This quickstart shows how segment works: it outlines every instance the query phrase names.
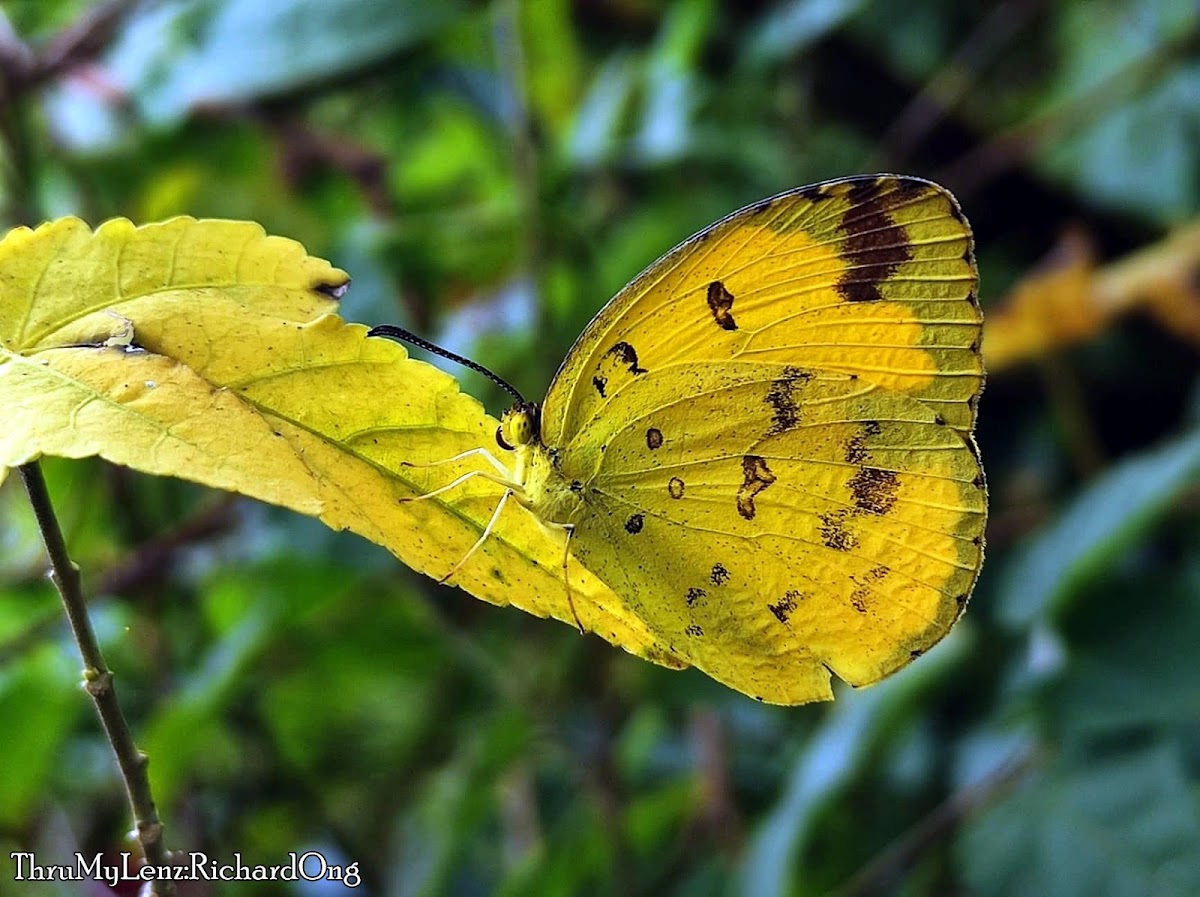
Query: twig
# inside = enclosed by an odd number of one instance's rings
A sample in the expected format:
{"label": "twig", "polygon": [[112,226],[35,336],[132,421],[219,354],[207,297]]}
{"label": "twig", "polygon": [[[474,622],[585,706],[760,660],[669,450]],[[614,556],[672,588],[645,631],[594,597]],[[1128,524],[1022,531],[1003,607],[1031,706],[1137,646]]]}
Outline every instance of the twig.
{"label": "twig", "polygon": [[[138,750],[116,695],[112,672],[108,669],[86,610],[77,566],[70,560],[61,529],[53,509],[44,477],[36,461],[19,467],[51,564],[50,577],[59,593],[84,664],[83,687],[92,698],[117,761],[134,817],[136,834],[148,863],[159,868],[168,865],[168,855],[163,843],[163,830],[152,796],[147,773],[147,756]],[[173,882],[156,880],[148,883],[147,891],[153,897],[175,897]]]}
{"label": "twig", "polygon": [[31,49],[7,28],[0,43],[0,77],[7,85],[9,94],[15,95],[27,93],[78,65],[91,61],[107,47],[128,15],[143,0],[110,0],[83,13],[75,22],[55,35],[48,45],[39,51]]}
{"label": "twig", "polygon": [[176,527],[151,538],[101,574],[93,583],[92,593],[109,594],[128,594],[153,584],[166,575],[177,558],[184,550],[228,533],[237,523],[235,511],[238,496],[232,493],[222,493],[215,501],[183,521]]}

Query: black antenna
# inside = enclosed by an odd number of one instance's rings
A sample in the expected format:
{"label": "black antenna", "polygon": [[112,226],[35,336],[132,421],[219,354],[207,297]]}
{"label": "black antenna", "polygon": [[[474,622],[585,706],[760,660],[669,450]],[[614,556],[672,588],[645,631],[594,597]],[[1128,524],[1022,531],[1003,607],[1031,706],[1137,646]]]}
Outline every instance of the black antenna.
{"label": "black antenna", "polygon": [[460,364],[480,373],[514,397],[517,403],[521,405],[528,404],[518,390],[502,378],[480,364],[443,348],[396,325],[380,325],[369,330],[367,337],[384,336],[404,341]]}

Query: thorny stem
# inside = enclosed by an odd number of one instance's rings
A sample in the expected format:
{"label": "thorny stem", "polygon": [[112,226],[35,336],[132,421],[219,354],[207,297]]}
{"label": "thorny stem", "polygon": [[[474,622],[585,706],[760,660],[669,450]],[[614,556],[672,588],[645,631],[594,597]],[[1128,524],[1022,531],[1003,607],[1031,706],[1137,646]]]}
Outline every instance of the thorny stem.
{"label": "thorny stem", "polygon": [[[84,664],[82,686],[92,698],[117,761],[134,817],[136,834],[148,863],[160,868],[170,861],[163,842],[163,830],[152,796],[147,773],[147,757],[134,744],[132,734],[118,701],[112,673],[107,666],[86,610],[78,569],[69,557],[62,532],[54,512],[43,474],[37,461],[19,467],[51,564],[50,577],[59,593]],[[153,897],[174,897],[175,891],[172,881],[156,881],[147,882],[147,893]]]}

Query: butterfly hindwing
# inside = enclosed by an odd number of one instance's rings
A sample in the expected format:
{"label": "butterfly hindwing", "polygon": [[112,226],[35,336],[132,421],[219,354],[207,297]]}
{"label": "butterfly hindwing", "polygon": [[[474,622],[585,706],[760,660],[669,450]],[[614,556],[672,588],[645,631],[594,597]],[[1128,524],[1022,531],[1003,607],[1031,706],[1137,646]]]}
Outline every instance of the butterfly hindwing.
{"label": "butterfly hindwing", "polygon": [[829,696],[829,669],[853,684],[871,683],[899,667],[942,637],[960,613],[981,562],[984,492],[978,460],[966,439],[923,404],[856,377],[789,366],[740,363],[680,365],[644,376],[614,399],[608,410],[563,457],[569,474],[591,477],[586,513],[579,518],[572,546],[576,556],[620,594],[674,654],[739,690],[774,702],[795,703]]}

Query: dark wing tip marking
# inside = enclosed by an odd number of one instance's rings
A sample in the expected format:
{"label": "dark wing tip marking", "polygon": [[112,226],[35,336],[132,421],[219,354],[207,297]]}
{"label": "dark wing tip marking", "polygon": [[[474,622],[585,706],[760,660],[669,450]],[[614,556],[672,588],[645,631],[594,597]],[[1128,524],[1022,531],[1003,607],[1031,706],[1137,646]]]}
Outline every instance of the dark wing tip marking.
{"label": "dark wing tip marking", "polygon": [[718,326],[727,331],[737,330],[738,327],[731,311],[735,298],[726,288],[721,281],[713,281],[708,285],[706,298],[708,306],[713,317]]}
{"label": "dark wing tip marking", "polygon": [[601,398],[606,398],[605,390],[607,383],[607,378],[598,375],[593,377],[592,384]]}
{"label": "dark wing tip marking", "polygon": [[[850,206],[843,215],[841,229],[847,236],[840,255],[850,264],[835,288],[847,302],[874,302],[884,299],[878,286],[899,269],[900,265],[912,259],[910,240],[904,228],[896,223],[889,213],[889,198],[893,196],[908,197],[908,187],[925,189],[923,182],[873,179],[855,182],[846,194]],[[888,185],[898,185],[890,194],[884,187]]]}

